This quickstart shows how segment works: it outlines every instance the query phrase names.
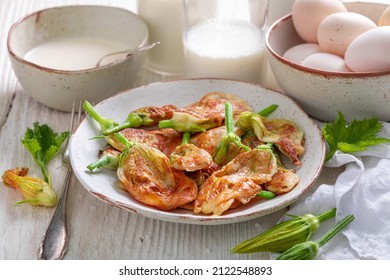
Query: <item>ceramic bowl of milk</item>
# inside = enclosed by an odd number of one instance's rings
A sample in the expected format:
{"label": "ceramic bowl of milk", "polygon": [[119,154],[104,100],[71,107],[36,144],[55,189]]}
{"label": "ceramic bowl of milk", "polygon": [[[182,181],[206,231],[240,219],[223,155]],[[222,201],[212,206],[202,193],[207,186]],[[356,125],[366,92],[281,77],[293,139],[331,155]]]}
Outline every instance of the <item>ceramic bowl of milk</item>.
{"label": "ceramic bowl of milk", "polygon": [[115,56],[110,60],[105,60],[104,64],[96,68],[96,64],[101,57],[109,53],[121,51],[142,46],[148,44],[148,29],[146,23],[135,14],[127,10],[115,7],[78,5],[50,8],[33,13],[21,19],[12,26],[9,32],[7,44],[9,55],[15,74],[26,93],[41,103],[51,108],[64,111],[70,111],[73,101],[86,100],[97,102],[133,86],[145,61],[145,53],[128,56]]}

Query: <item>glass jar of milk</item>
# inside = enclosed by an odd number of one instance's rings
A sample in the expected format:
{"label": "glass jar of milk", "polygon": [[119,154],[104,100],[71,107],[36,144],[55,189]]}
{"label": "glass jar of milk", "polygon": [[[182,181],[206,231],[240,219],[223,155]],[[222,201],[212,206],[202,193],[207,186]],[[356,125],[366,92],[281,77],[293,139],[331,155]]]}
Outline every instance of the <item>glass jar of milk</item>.
{"label": "glass jar of milk", "polygon": [[147,23],[149,31],[149,42],[160,42],[160,44],[147,53],[146,66],[151,71],[161,74],[182,74],[184,66],[184,56],[183,43],[182,39],[183,35],[184,16],[182,0],[138,0],[137,5],[138,15]]}
{"label": "glass jar of milk", "polygon": [[185,16],[185,34],[184,38],[185,56],[185,76],[190,77],[226,78],[251,82],[262,83],[266,77],[267,66],[265,56],[265,44],[264,40],[266,28],[268,5],[268,0],[184,0]]}

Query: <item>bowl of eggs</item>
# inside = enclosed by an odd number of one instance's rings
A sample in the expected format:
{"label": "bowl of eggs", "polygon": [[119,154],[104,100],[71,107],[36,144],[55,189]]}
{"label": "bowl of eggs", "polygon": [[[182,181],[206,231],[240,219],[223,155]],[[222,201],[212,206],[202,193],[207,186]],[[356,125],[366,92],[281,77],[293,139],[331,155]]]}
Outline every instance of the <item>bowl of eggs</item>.
{"label": "bowl of eggs", "polygon": [[303,109],[311,116],[321,121],[333,121],[338,117],[338,112],[342,112],[347,120],[375,117],[383,121],[390,121],[390,5],[381,3],[329,0],[296,0],[293,5],[291,13],[279,19],[271,25],[266,34],[267,57],[274,76],[281,89],[300,104]]}
{"label": "bowl of eggs", "polygon": [[144,53],[127,56],[122,54],[108,57],[98,64],[99,60],[109,53],[114,53],[143,46],[148,43],[148,29],[146,23],[134,13],[125,9],[115,7],[92,5],[76,5],[49,8],[32,13],[22,18],[14,24],[9,31],[7,45],[9,55],[14,72],[25,92],[39,102],[53,109],[65,111],[71,111],[73,102],[86,99],[92,102],[98,102],[120,91],[133,87],[139,74],[145,59]]}

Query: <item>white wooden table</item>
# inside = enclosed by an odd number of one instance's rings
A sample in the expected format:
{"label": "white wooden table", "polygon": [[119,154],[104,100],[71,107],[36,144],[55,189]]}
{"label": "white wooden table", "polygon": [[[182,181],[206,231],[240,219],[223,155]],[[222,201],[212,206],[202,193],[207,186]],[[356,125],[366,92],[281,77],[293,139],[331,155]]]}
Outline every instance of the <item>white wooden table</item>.
{"label": "white wooden table", "polygon": [[[274,225],[281,217],[286,209],[264,217],[241,223],[213,226],[191,225],[166,222],[143,217],[109,205],[91,196],[74,178],[69,195],[69,210],[68,215],[70,243],[65,259],[83,260],[124,259],[139,259],[143,260],[158,259],[170,260],[179,259],[266,259],[268,254],[233,255],[229,251],[234,245],[255,235]],[[0,169],[1,175],[5,170],[21,166],[29,166],[31,175],[41,176],[40,171],[30,155],[20,141],[24,131],[36,121],[49,124],[57,132],[68,130],[69,114],[50,109],[38,103],[27,95],[16,80],[6,50],[6,42],[8,30],[15,21],[29,13],[48,7],[72,4],[101,4],[123,7],[131,10],[135,5],[135,0],[55,0],[47,1],[25,0],[21,1],[9,0],[0,0],[0,38],[1,42],[0,55],[0,148],[1,152]],[[0,260],[33,260],[37,258],[38,246],[54,212],[54,208],[36,207],[27,204],[15,206],[22,198],[18,191],[4,186],[0,181]],[[52,175],[54,190],[60,195],[66,169],[61,163],[60,157],[56,157],[49,167]],[[340,170],[325,168],[313,188],[323,183],[333,183]],[[164,78],[144,70],[137,85],[158,81]]]}

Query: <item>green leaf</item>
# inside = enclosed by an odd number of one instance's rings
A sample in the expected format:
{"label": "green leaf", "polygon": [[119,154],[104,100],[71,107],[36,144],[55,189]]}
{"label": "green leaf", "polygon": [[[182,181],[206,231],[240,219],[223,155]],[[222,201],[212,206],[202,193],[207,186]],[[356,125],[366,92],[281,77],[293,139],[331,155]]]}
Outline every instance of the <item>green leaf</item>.
{"label": "green leaf", "polygon": [[326,156],[325,160],[329,160],[337,150],[346,153],[352,153],[365,150],[370,146],[390,142],[390,139],[376,136],[381,131],[383,124],[375,117],[368,119],[354,120],[348,124],[343,115],[340,111],[338,117],[334,123],[327,123],[323,126],[322,133],[329,146],[329,151]]}
{"label": "green leaf", "polygon": [[58,133],[54,132],[49,126],[45,124],[41,125],[37,122],[33,123],[33,128],[28,128],[25,133],[21,141],[25,148],[30,152],[34,159],[40,167],[43,175],[46,182],[49,182],[50,178],[49,173],[47,169],[47,165],[50,161],[60,150],[62,144],[69,135],[69,131]]}

